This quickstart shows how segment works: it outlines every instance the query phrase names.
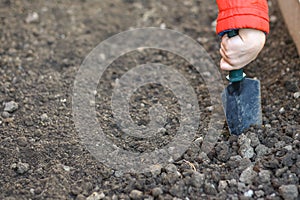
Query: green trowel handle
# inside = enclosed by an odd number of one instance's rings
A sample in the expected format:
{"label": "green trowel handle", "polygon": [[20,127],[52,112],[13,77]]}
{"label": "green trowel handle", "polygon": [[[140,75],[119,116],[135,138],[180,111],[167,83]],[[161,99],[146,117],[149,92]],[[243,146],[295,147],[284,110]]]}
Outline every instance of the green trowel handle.
{"label": "green trowel handle", "polygon": [[[244,79],[244,75],[242,67],[241,69],[233,70],[229,72],[229,76],[228,80],[231,82],[236,82],[240,81]],[[230,30],[227,34],[229,38],[236,36],[239,34],[237,29],[233,29],[235,30]]]}

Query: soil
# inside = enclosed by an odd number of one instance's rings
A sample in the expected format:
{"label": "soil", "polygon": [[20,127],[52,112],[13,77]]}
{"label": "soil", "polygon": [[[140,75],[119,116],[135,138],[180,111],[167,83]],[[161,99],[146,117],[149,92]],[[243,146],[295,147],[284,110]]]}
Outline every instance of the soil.
{"label": "soil", "polygon": [[189,36],[199,42],[217,65],[220,58],[218,50],[220,38],[214,32],[213,22],[217,15],[217,8],[214,1],[196,0],[167,0],[155,1],[133,0],[114,0],[88,1],[84,0],[46,1],[5,0],[0,2],[1,37],[0,56],[0,112],[0,199],[10,200],[19,199],[208,199],[299,199],[300,157],[300,135],[299,94],[300,60],[295,46],[285,26],[276,1],[269,1],[271,21],[271,30],[264,49],[256,60],[247,66],[246,72],[249,77],[257,77],[261,82],[263,121],[263,127],[252,127],[239,137],[229,134],[225,125],[223,133],[212,150],[206,154],[200,149],[211,115],[211,106],[209,94],[200,74],[186,61],[171,53],[153,49],[132,52],[118,58],[104,74],[98,85],[96,99],[97,118],[104,132],[119,146],[135,152],[151,151],[166,145],[176,132],[179,126],[178,121],[179,105],[171,91],[156,84],[148,84],[138,89],[131,99],[130,106],[131,117],[138,125],[146,125],[149,121],[148,110],[153,103],[159,102],[167,108],[169,127],[148,143],[128,137],[122,138],[120,131],[116,128],[112,113],[109,107],[114,81],[135,65],[150,62],[161,62],[177,69],[190,81],[198,98],[199,107],[202,112],[201,122],[191,147],[178,159],[165,166],[160,166],[148,173],[127,173],[121,174],[95,159],[81,142],[74,124],[72,114],[72,99],[75,76],[83,60],[96,45],[113,35],[133,28],[144,27],[164,27],[176,30]]}

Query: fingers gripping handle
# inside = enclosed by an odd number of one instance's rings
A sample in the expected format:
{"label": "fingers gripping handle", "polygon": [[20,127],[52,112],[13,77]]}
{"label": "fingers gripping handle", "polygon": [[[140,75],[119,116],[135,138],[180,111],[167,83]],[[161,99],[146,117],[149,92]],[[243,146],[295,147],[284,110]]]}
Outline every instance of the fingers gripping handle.
{"label": "fingers gripping handle", "polygon": [[[241,68],[242,69],[232,70],[229,72],[229,76],[225,77],[231,82],[236,82],[240,81],[244,79],[245,75],[243,72],[243,69]],[[239,34],[237,29],[233,29],[235,30],[229,30],[231,31],[227,32],[228,37],[231,38],[238,35]]]}

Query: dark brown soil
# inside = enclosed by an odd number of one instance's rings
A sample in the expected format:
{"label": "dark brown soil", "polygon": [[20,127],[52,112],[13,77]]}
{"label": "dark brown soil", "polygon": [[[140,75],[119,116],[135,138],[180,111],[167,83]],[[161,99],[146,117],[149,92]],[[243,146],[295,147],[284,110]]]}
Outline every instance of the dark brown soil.
{"label": "dark brown soil", "polygon": [[[268,199],[299,199],[300,157],[300,133],[299,96],[300,60],[295,47],[282,19],[276,1],[269,1],[271,21],[271,30],[264,49],[257,59],[246,68],[247,76],[257,77],[261,82],[263,118],[263,127],[259,128],[252,127],[240,137],[229,135],[226,126],[215,147],[207,154],[201,152],[200,146],[211,115],[207,108],[211,106],[209,95],[201,77],[192,66],[178,56],[159,50],[135,51],[121,57],[113,63],[100,80],[96,100],[97,116],[103,130],[114,140],[116,145],[135,152],[151,151],[167,144],[178,128],[178,104],[172,93],[160,85],[152,84],[139,88],[131,100],[131,116],[138,125],[145,125],[149,122],[148,109],[153,103],[160,102],[169,109],[169,122],[168,134],[161,134],[147,144],[131,138],[122,138],[115,125],[109,106],[114,81],[135,65],[150,62],[160,62],[176,68],[189,80],[198,97],[199,106],[204,114],[192,145],[180,159],[151,173],[129,173],[121,174],[96,160],[81,143],[72,118],[72,100],[74,79],[83,60],[96,45],[113,35],[132,28],[145,27],[163,27],[176,30],[195,39],[204,47],[216,64],[220,58],[218,51],[219,39],[211,25],[217,15],[217,8],[214,1],[198,0],[167,0],[155,1],[133,0],[114,0],[88,1],[84,0],[48,1],[2,0],[0,4],[0,113],[0,199],[12,200],[17,199],[92,199]],[[18,106],[6,111],[9,102],[13,107],[15,102]],[[143,101],[144,109],[139,106]],[[33,13],[39,14],[36,19]]]}

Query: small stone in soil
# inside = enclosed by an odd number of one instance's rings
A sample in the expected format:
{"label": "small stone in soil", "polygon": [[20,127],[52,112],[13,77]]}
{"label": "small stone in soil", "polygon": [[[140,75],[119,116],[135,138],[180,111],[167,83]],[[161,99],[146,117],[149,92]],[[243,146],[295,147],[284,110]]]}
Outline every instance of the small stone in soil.
{"label": "small stone in soil", "polygon": [[228,181],[222,180],[219,181],[218,190],[221,191],[225,190],[228,185],[227,182]]}
{"label": "small stone in soil", "polygon": [[283,185],[279,187],[279,191],[280,195],[284,198],[282,199],[288,200],[292,200],[297,199],[298,195],[298,189],[296,185]]}
{"label": "small stone in soil", "polygon": [[165,168],[166,172],[169,173],[176,173],[177,172],[177,168],[176,165],[172,164],[168,164]]}
{"label": "small stone in soil", "polygon": [[9,112],[5,111],[2,113],[2,117],[5,118],[9,118],[11,116]]}
{"label": "small stone in soil", "polygon": [[156,197],[162,194],[163,194],[163,190],[159,187],[155,187],[157,188],[153,188],[151,193],[152,193],[153,196]]}
{"label": "small stone in soil", "polygon": [[294,82],[288,81],[287,80],[284,84],[284,86],[288,92],[297,92],[298,91],[298,87],[297,86]]}
{"label": "small stone in soil", "polygon": [[192,176],[191,181],[191,183],[194,187],[199,188],[203,185],[205,178],[205,174],[202,174],[196,171]]}
{"label": "small stone in soil", "polygon": [[155,164],[157,165],[151,165],[153,166],[149,167],[149,170],[153,176],[157,176],[161,174],[162,166],[159,164]]}
{"label": "small stone in soil", "polygon": [[39,17],[38,13],[34,12],[30,13],[29,13],[26,18],[26,20],[25,18],[26,23],[31,23],[38,22],[39,18]]}
{"label": "small stone in soil", "polygon": [[217,191],[214,185],[211,183],[206,182],[204,185],[204,189],[205,193],[210,194],[208,195],[213,195],[217,194]]}
{"label": "small stone in soil", "polygon": [[261,182],[265,183],[269,183],[271,178],[271,172],[268,170],[261,170],[259,173],[259,177]]}
{"label": "small stone in soil", "polygon": [[45,122],[49,120],[49,118],[47,114],[45,113],[40,116],[41,120],[41,121]]}
{"label": "small stone in soil", "polygon": [[264,156],[269,153],[269,148],[262,144],[259,144],[255,149],[256,154],[257,152],[257,157],[259,158]]}
{"label": "small stone in soil", "polygon": [[257,190],[259,191],[255,191],[255,195],[258,197],[262,197],[264,195],[264,191],[262,190]]}
{"label": "small stone in soil", "polygon": [[254,192],[252,191],[254,190],[249,189],[251,190],[249,190],[245,192],[244,191],[244,196],[248,197],[252,197]]}
{"label": "small stone in soil", "polygon": [[295,92],[293,95],[293,97],[297,99],[298,98],[300,97],[300,92]]}
{"label": "small stone in soil", "polygon": [[142,192],[138,190],[132,190],[129,195],[131,197],[129,198],[136,199],[141,199],[143,195],[143,192]]}
{"label": "small stone in soil", "polygon": [[103,192],[99,194],[98,192],[93,192],[90,196],[85,199],[88,200],[100,200],[104,198],[105,196]]}
{"label": "small stone in soil", "polygon": [[277,169],[275,173],[275,176],[278,177],[279,177],[288,170],[288,167],[284,167],[284,168]]}
{"label": "small stone in soil", "polygon": [[4,110],[5,111],[11,113],[15,111],[19,108],[18,103],[17,103],[13,101],[9,101],[11,102],[4,103],[4,107],[5,105]]}
{"label": "small stone in soil", "polygon": [[242,182],[249,184],[251,184],[254,177],[256,177],[257,173],[253,170],[253,166],[250,166],[246,168],[241,174],[239,180]]}
{"label": "small stone in soil", "polygon": [[10,167],[15,170],[16,170],[17,173],[21,175],[22,174],[26,173],[29,169],[29,164],[27,163],[18,162],[20,163],[15,163]]}

